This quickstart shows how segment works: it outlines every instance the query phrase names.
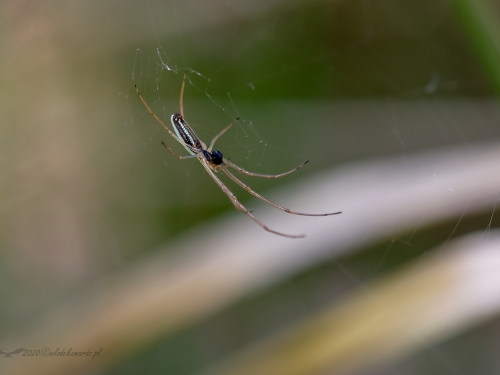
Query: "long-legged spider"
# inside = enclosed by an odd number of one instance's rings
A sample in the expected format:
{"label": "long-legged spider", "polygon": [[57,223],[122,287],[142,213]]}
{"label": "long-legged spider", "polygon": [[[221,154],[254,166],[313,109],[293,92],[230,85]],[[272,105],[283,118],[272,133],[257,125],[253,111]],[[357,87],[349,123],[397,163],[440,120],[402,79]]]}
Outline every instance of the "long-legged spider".
{"label": "long-legged spider", "polygon": [[253,190],[229,171],[227,167],[232,168],[248,176],[267,178],[278,178],[292,173],[304,166],[309,160],[289,171],[282,173],[273,175],[250,172],[235,164],[228,159],[224,158],[220,151],[212,149],[217,139],[225,133],[234,123],[234,121],[217,134],[212,140],[208,148],[196,135],[184,119],[183,97],[184,93],[186,78],[186,73],[184,76],[180,93],[180,114],[176,113],[171,116],[171,121],[175,134],[166,126],[149,106],[135,85],[136,91],[140,99],[149,112],[177,142],[179,142],[191,154],[186,156],[180,156],[162,142],[169,152],[180,160],[184,159],[197,158],[208,173],[221,189],[229,198],[235,207],[249,216],[260,226],[266,231],[289,238],[302,238],[306,235],[291,235],[279,232],[271,229],[260,221],[238,201],[236,197],[216,175],[215,173],[222,171],[224,173],[237,184],[249,193],[272,206],[290,214],[306,216],[327,216],[341,214],[342,212],[327,213],[321,214],[312,214],[293,211],[277,204],[265,198]]}

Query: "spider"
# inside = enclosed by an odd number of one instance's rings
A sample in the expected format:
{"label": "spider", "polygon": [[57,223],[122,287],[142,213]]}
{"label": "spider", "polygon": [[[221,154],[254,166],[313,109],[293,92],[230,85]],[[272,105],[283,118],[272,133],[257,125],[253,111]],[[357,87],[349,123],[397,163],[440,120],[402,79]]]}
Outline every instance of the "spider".
{"label": "spider", "polygon": [[285,176],[294,172],[308,163],[308,160],[289,171],[282,173],[273,175],[250,172],[235,164],[228,159],[224,158],[222,153],[218,150],[212,150],[215,143],[235,122],[232,122],[212,139],[208,148],[196,135],[192,129],[184,119],[184,111],[183,98],[187,73],[185,72],[180,93],[180,114],[176,113],[171,116],[171,122],[175,134],[167,127],[149,106],[135,85],[136,91],[140,99],[148,111],[163,127],[171,137],[172,137],[184,147],[190,155],[184,156],[178,155],[162,141],[163,146],[173,155],[180,160],[197,158],[206,171],[219,187],[228,197],[236,208],[249,216],[260,226],[267,231],[282,236],[290,238],[304,238],[305,234],[297,235],[291,235],[276,231],[271,229],[259,220],[245,207],[238,201],[236,197],[226,186],[215,173],[223,172],[238,185],[244,189],[250,194],[270,205],[283,211],[290,214],[306,216],[327,216],[341,214],[342,212],[327,213],[321,214],[312,214],[293,211],[277,204],[260,195],[240,180],[227,169],[230,168],[234,169],[248,176],[266,178],[277,178]]}

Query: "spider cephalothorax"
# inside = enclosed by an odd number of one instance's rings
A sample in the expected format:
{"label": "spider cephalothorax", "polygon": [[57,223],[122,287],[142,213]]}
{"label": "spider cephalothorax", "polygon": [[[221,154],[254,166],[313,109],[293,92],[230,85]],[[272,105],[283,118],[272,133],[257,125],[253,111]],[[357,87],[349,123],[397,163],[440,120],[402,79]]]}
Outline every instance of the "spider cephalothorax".
{"label": "spider cephalothorax", "polygon": [[211,163],[215,165],[222,165],[223,163],[223,153],[217,150],[213,150],[210,156],[211,158]]}

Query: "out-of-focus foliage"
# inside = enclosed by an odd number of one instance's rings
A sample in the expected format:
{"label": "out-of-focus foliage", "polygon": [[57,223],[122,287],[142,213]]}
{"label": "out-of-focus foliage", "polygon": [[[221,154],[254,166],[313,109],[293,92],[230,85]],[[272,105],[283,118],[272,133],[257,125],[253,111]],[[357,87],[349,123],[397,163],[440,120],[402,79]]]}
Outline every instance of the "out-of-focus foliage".
{"label": "out-of-focus foliage", "polygon": [[[57,374],[79,367],[108,374],[183,374],[202,372],[239,355],[246,347],[315,321],[318,312],[349,300],[387,275],[397,288],[398,278],[388,276],[436,255],[455,237],[480,230],[486,242],[491,229],[498,226],[496,183],[479,173],[488,156],[469,171],[464,167],[480,153],[474,144],[489,145],[499,137],[497,95],[500,85],[499,8],[493,1],[285,1],[220,2],[182,1],[36,2],[11,0],[0,3],[0,298],[0,347],[9,350],[49,346],[70,347],[90,343],[103,346],[103,354],[90,364],[50,357],[40,366],[37,358],[0,359],[0,373],[16,373],[28,365],[30,370]],[[231,184],[238,197],[270,226],[309,234],[307,241],[283,243],[240,216],[195,161],[179,161],[166,152],[159,141],[172,141],[148,114],[134,93],[135,82],[162,119],[177,111],[182,71],[190,70],[185,99],[186,117],[205,142],[237,116],[242,120],[217,144],[227,157],[251,170],[268,173],[286,170],[310,158],[308,167],[282,180],[249,181],[258,192],[284,188],[272,198],[292,209],[324,211],[344,209],[336,222],[268,215],[264,207]],[[383,374],[416,368],[416,373],[494,373],[500,366],[496,356],[483,350],[499,323],[491,319],[473,331],[474,317],[442,334],[450,340],[436,345],[432,333],[410,349],[405,360],[390,355]],[[367,220],[368,213],[389,214],[370,198],[354,223],[347,204],[362,191],[365,197],[393,178],[392,204],[402,196],[421,204],[422,211],[410,217],[406,208],[379,222],[395,224],[380,229]],[[264,263],[247,274],[232,275],[236,263],[246,260],[243,248],[250,254],[265,249],[275,256],[272,266]],[[193,259],[209,260],[224,251],[217,274],[192,272]],[[320,176],[343,176],[343,170],[361,173],[336,191],[337,181],[323,181]],[[352,243],[338,242],[355,226],[365,229]],[[388,167],[378,174],[366,170],[375,158]],[[428,149],[445,149],[447,158],[424,157]],[[286,189],[301,181],[303,202]],[[440,168],[452,159],[457,162],[457,173]],[[455,204],[450,211],[436,213],[449,199]],[[194,285],[206,285],[208,290],[188,289]],[[324,255],[312,261],[307,252]],[[422,197],[429,186],[437,193]],[[331,229],[321,233],[324,223],[331,223]],[[178,71],[166,70],[161,60]],[[405,195],[412,186],[417,196]],[[337,232],[335,241],[325,235]]]}

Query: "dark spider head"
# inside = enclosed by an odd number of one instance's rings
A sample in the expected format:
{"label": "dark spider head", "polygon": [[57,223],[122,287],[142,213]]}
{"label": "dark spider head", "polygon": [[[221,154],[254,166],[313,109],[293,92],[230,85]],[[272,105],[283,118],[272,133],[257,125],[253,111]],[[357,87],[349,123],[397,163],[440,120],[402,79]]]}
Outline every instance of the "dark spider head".
{"label": "dark spider head", "polygon": [[221,165],[223,162],[223,156],[222,152],[218,151],[219,150],[214,150],[211,154],[211,162],[215,165]]}

